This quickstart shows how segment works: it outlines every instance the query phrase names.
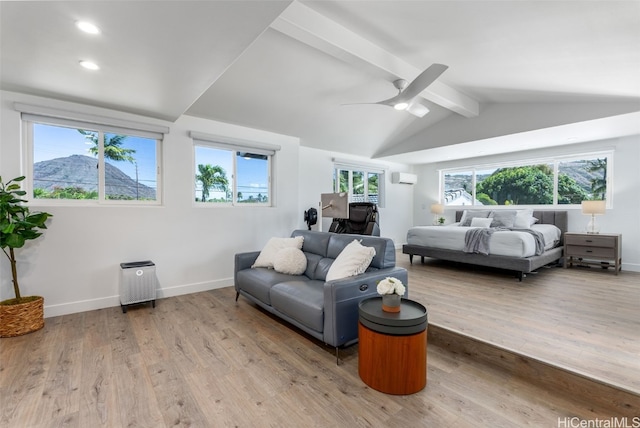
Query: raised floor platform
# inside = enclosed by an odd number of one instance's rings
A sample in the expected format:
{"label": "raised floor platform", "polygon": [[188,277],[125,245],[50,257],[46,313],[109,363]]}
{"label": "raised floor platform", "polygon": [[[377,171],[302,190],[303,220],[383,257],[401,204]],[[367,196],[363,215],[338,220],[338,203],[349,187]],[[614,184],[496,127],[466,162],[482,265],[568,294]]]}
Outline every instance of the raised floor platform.
{"label": "raised floor platform", "polygon": [[429,342],[499,366],[516,376],[526,378],[555,389],[562,389],[596,405],[609,407],[618,414],[637,416],[640,412],[640,273],[622,272],[616,277],[602,269],[572,269],[544,268],[521,283],[509,272],[429,259],[410,264],[407,256],[398,252],[398,264],[409,270],[410,297],[426,306],[429,312]]}

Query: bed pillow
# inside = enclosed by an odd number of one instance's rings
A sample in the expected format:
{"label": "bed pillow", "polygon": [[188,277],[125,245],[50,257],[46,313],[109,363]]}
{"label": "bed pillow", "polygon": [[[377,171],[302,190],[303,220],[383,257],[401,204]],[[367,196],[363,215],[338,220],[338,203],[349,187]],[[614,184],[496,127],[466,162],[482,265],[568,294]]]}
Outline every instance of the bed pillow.
{"label": "bed pillow", "polygon": [[276,256],[281,249],[288,247],[293,247],[298,249],[302,248],[304,237],[302,236],[298,236],[293,238],[280,238],[274,237],[270,239],[262,250],[252,266],[252,268],[260,267],[273,268]]}
{"label": "bed pillow", "polygon": [[476,227],[487,228],[492,227],[492,223],[493,219],[491,218],[483,218],[475,217],[477,218],[473,218],[470,224],[470,227]]}
{"label": "bed pillow", "polygon": [[351,243],[346,246],[339,254],[333,262],[328,271],[326,277],[326,281],[330,281],[342,278],[358,275],[365,272],[369,266],[376,253],[375,248],[363,246],[359,241],[354,239]]}
{"label": "bed pillow", "polygon": [[276,272],[292,275],[300,275],[305,272],[307,265],[307,260],[302,250],[295,247],[287,247],[278,251],[273,262],[273,267]]}
{"label": "bed pillow", "polygon": [[500,211],[493,211],[489,217],[493,219],[492,220],[491,227],[496,227],[513,228],[516,218],[517,214],[517,210],[502,210]]}
{"label": "bed pillow", "polygon": [[470,226],[472,219],[477,217],[482,218],[488,218],[491,211],[487,210],[465,210],[460,221],[460,226]]}
{"label": "bed pillow", "polygon": [[518,210],[516,216],[514,223],[514,228],[527,229],[538,220],[536,219],[534,220],[533,214],[533,210],[529,209],[524,209],[522,210]]}

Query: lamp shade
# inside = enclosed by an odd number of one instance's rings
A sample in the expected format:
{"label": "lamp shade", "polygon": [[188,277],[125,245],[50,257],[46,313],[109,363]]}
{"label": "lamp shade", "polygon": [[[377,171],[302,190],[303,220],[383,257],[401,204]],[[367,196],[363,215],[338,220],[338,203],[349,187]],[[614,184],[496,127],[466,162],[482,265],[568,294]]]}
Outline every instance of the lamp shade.
{"label": "lamp shade", "polygon": [[437,203],[436,204],[432,204],[430,208],[431,212],[435,214],[443,214],[444,212],[444,208],[443,204]]}
{"label": "lamp shade", "polygon": [[582,201],[581,205],[583,214],[596,215],[601,215],[605,214],[606,208],[606,201],[602,200],[592,200],[588,201]]}

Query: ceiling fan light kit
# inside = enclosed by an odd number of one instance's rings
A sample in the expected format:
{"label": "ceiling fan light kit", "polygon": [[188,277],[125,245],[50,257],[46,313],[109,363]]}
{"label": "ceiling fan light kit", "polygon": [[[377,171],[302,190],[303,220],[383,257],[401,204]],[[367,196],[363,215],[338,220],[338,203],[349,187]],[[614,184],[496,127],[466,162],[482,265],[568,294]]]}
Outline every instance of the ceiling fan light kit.
{"label": "ceiling fan light kit", "polygon": [[409,105],[406,110],[410,113],[420,118],[424,116],[428,113],[429,113],[429,109],[425,106],[416,101],[415,101],[410,104]]}

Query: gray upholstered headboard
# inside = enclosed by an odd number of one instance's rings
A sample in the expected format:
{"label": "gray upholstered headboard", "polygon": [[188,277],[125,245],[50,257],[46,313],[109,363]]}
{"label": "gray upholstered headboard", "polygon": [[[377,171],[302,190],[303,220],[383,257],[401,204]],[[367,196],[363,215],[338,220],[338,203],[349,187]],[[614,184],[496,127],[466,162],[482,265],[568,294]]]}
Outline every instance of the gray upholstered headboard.
{"label": "gray upholstered headboard", "polygon": [[[537,210],[533,212],[533,217],[537,218],[540,224],[552,224],[559,228],[562,232],[561,241],[562,245],[564,236],[568,229],[568,216],[567,211],[547,210]],[[455,220],[457,222],[459,222],[461,218],[464,211],[456,211]]]}

